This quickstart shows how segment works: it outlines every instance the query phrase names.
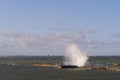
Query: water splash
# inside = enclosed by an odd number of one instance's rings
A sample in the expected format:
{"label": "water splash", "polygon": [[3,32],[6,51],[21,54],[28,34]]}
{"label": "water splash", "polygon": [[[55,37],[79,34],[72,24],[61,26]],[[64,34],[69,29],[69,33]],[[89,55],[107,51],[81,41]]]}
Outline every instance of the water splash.
{"label": "water splash", "polygon": [[85,66],[86,62],[87,62],[88,58],[85,53],[81,52],[81,51],[76,44],[70,44],[66,46],[65,51],[65,60],[64,64],[67,65],[75,65],[79,67]]}

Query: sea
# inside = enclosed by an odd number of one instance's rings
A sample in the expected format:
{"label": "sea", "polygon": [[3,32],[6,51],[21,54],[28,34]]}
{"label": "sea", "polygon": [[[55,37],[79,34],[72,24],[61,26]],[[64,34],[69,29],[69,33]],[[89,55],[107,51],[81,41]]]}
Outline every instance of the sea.
{"label": "sea", "polygon": [[[50,63],[63,64],[64,60],[64,57],[62,56],[3,56],[1,57],[0,58],[0,80],[120,80],[120,71],[113,71],[95,70],[89,70],[71,69],[61,69],[46,67],[31,66],[31,64],[40,63]],[[120,56],[89,56],[89,58],[88,63],[91,64],[95,65],[96,64],[108,66],[116,66],[120,67]]]}

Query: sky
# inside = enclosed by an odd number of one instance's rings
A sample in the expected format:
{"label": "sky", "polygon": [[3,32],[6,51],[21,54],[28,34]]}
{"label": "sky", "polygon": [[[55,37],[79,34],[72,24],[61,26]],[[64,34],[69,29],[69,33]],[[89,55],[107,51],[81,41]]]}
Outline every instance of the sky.
{"label": "sky", "polygon": [[120,4],[120,0],[0,0],[0,55],[53,55],[64,55],[64,52],[66,45],[72,44],[76,44],[80,49],[81,50],[89,55],[98,55],[102,56],[107,55],[120,55]]}

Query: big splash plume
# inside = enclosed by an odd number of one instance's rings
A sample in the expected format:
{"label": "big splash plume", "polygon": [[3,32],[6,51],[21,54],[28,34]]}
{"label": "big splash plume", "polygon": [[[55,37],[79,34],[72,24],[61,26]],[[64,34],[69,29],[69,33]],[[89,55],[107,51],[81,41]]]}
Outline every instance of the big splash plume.
{"label": "big splash plume", "polygon": [[88,59],[89,58],[85,55],[87,54],[82,53],[81,51],[76,44],[69,44],[71,45],[67,45],[65,49],[65,60],[64,64],[67,65],[75,65],[79,67],[85,66],[86,63]]}

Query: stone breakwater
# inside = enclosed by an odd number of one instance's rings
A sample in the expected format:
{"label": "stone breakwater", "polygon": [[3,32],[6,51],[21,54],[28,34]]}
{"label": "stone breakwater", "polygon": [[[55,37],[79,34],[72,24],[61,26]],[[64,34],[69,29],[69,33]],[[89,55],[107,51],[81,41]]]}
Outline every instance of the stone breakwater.
{"label": "stone breakwater", "polygon": [[33,64],[30,66],[42,67],[50,67],[57,68],[61,68],[61,66],[57,64],[51,64],[47,63],[49,64]]}
{"label": "stone breakwater", "polygon": [[120,71],[120,67],[107,66],[85,66],[80,68],[82,68],[82,69],[95,70],[100,70],[113,71]]}
{"label": "stone breakwater", "polygon": [[[83,66],[85,67],[80,67],[77,69],[90,70],[99,70],[112,71],[120,71],[120,66],[115,66],[117,67],[111,66]],[[51,67],[59,69],[65,69],[60,66],[62,65],[56,64],[51,64],[47,63],[49,64],[33,64],[30,66],[43,67]]]}

